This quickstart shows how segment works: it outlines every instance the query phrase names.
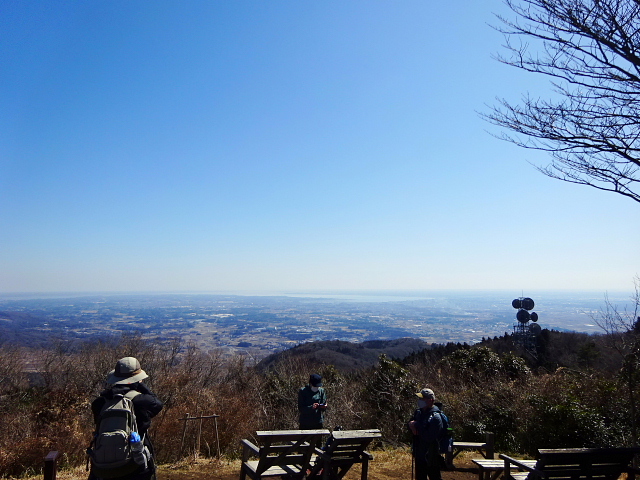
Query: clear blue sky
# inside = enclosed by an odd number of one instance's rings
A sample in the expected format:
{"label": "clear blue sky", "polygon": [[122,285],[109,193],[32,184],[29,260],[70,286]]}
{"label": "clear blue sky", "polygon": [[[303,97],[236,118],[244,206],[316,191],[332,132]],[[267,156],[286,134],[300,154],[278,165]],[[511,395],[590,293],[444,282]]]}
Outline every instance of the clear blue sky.
{"label": "clear blue sky", "polygon": [[486,132],[493,129],[476,115],[500,95],[515,101],[526,91],[546,96],[548,80],[508,68],[490,57],[501,49],[502,37],[487,25],[505,8],[499,0],[434,2],[418,1],[113,1],[67,2],[3,0],[0,13],[0,292],[105,291],[240,291],[410,289],[513,289],[516,294],[536,289],[631,290],[633,277],[640,271],[640,205],[619,196],[546,178],[527,162],[547,164],[547,156],[501,142]]}

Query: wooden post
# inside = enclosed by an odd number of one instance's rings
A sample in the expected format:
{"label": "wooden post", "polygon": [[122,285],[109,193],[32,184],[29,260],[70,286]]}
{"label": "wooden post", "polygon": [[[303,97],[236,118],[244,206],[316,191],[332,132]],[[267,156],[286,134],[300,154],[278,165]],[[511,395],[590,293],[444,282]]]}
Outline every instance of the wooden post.
{"label": "wooden post", "polygon": [[55,480],[57,471],[57,460],[59,456],[59,452],[55,451],[50,451],[44,459],[44,480]]}
{"label": "wooden post", "polygon": [[369,459],[365,456],[362,463],[361,468],[361,480],[367,480],[368,478],[368,470],[369,464],[368,466]]}
{"label": "wooden post", "polygon": [[489,459],[494,459],[495,457],[494,443],[495,437],[494,433],[490,432],[486,432],[486,458]]}
{"label": "wooden post", "polygon": [[217,417],[218,416],[214,417],[214,421],[216,437],[217,450],[218,458],[221,458],[221,452],[219,439],[218,426],[217,421]]}
{"label": "wooden post", "polygon": [[190,417],[190,413],[186,413],[184,420],[183,418],[184,423],[183,428],[181,445],[180,452],[180,456],[182,456],[183,452],[185,437],[187,425],[187,422]]}
{"label": "wooden post", "polygon": [[194,454],[195,461],[196,460],[200,457],[199,456],[201,445],[202,426],[203,420],[202,416],[200,416],[197,434],[196,446]]}

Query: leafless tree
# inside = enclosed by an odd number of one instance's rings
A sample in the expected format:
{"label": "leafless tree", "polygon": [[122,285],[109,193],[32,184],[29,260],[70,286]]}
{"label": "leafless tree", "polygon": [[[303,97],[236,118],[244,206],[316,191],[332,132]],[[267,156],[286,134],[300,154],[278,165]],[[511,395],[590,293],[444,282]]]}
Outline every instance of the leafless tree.
{"label": "leafless tree", "polygon": [[0,344],[0,396],[17,391],[27,383],[27,377],[25,371],[25,363],[22,357],[20,350],[17,346],[9,344]]}
{"label": "leafless tree", "polygon": [[497,29],[504,34],[506,54],[495,57],[501,62],[526,71],[545,75],[550,79],[554,92],[547,100],[526,93],[518,105],[502,99],[481,117],[509,132],[497,136],[520,146],[549,152],[553,158],[549,165],[535,167],[549,177],[620,194],[640,203],[640,0],[504,0],[515,16],[514,20],[500,15]]}
{"label": "leafless tree", "polygon": [[615,305],[606,297],[605,302],[605,307],[595,319],[596,323],[603,329],[613,348],[622,360],[622,367],[620,373],[620,378],[627,392],[632,441],[634,445],[638,445],[638,390],[640,383],[640,276],[636,276],[634,280],[635,291],[631,299],[631,306],[621,309]]}
{"label": "leafless tree", "polygon": [[[595,319],[599,327],[608,334],[617,337],[623,336],[629,333],[636,333],[640,335],[640,324],[638,320],[640,312],[640,275],[634,278],[634,292],[631,298],[631,305],[621,309],[610,301],[608,297],[605,297],[605,307]],[[629,344],[627,342],[619,341],[620,346]],[[626,348],[623,348],[623,353],[626,353]]]}

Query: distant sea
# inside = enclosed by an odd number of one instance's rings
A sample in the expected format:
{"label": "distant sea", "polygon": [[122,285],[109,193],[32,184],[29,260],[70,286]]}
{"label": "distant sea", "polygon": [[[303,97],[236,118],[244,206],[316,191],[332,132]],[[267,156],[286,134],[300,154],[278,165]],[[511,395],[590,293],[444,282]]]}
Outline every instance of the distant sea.
{"label": "distant sea", "polygon": [[105,296],[172,295],[224,295],[254,297],[282,297],[320,299],[328,299],[347,302],[385,303],[390,302],[406,302],[443,299],[463,299],[467,301],[476,298],[485,301],[491,299],[502,300],[506,298],[517,298],[521,297],[542,298],[556,302],[588,302],[591,306],[595,301],[604,306],[605,297],[612,303],[619,305],[631,305],[632,291],[611,291],[543,290],[519,291],[515,290],[442,290],[420,291],[405,290],[399,291],[391,290],[375,291],[264,291],[260,290],[248,291],[137,291],[122,292],[116,291],[92,292],[0,292],[0,300],[16,300]]}
{"label": "distant sea", "polygon": [[386,291],[380,292],[376,291],[362,292],[290,292],[268,293],[255,293],[256,296],[283,296],[301,298],[322,298],[340,300],[348,302],[402,302],[424,300],[431,300],[447,298],[452,299],[466,299],[481,298],[485,300],[492,298],[496,299],[525,297],[553,299],[554,301],[581,300],[591,302],[595,301],[604,303],[606,293],[610,301],[621,303],[630,302],[630,292],[576,291],[533,291],[527,292],[488,290],[442,290],[425,292],[421,291]]}

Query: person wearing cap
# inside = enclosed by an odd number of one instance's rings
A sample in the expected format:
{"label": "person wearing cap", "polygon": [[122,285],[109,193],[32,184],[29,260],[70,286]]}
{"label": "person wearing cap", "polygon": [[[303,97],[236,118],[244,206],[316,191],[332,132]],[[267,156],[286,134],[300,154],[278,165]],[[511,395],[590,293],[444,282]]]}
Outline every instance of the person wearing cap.
{"label": "person wearing cap", "polygon": [[439,408],[435,404],[435,395],[432,389],[427,388],[423,388],[420,392],[416,393],[418,408],[414,413],[413,417],[408,423],[408,427],[413,436],[413,453],[415,461],[416,476],[416,480],[441,480],[441,476],[440,469],[443,462],[443,458],[440,454],[438,439],[443,428],[443,423]]}
{"label": "person wearing cap", "polygon": [[[116,395],[124,395],[133,390],[139,393],[132,398],[133,407],[139,434],[150,451],[153,459],[153,448],[147,432],[151,424],[151,419],[157,415],[163,408],[163,404],[157,397],[142,381],[148,377],[137,359],[133,357],[124,357],[117,361],[115,368],[108,375],[106,382],[109,386],[92,402],[91,407],[97,429],[100,420],[100,416],[103,406]],[[144,476],[136,475],[135,479],[140,479],[153,476],[156,471],[152,461],[152,466]]]}
{"label": "person wearing cap", "polygon": [[318,374],[312,374],[309,380],[309,384],[299,390],[298,395],[298,404],[300,429],[322,429],[324,422],[324,413],[327,407],[327,398],[326,393],[322,385],[322,377]]}

